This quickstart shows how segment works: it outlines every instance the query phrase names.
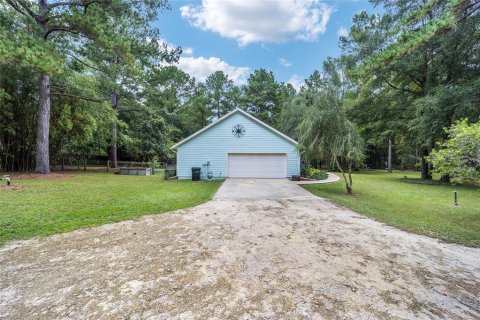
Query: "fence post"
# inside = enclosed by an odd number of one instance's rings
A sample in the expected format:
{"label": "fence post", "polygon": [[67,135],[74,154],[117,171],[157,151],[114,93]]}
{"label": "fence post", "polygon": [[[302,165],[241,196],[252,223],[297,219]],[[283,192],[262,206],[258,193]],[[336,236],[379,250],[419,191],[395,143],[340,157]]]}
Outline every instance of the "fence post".
{"label": "fence post", "polygon": [[87,160],[85,156],[84,157],[84,172],[86,172]]}
{"label": "fence post", "polygon": [[61,170],[64,171],[64,157],[62,157],[62,159]]}
{"label": "fence post", "polygon": [[417,172],[417,167],[418,153],[418,149],[415,149],[415,159],[413,161],[413,171],[416,172]]}
{"label": "fence post", "polygon": [[109,172],[109,164],[110,160],[107,160],[107,172]]}

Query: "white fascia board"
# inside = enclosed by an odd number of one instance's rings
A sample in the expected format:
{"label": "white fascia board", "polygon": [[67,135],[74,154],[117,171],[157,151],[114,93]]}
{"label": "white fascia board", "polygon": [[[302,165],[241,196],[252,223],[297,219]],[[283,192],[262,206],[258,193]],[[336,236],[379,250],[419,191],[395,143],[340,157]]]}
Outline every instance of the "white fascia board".
{"label": "white fascia board", "polygon": [[192,139],[203,132],[214,126],[218,124],[235,113],[239,112],[243,114],[261,125],[294,144],[298,144],[298,142],[289,137],[282,133],[265,123],[239,108],[236,108],[227,114],[223,116],[216,121],[210,124],[203,128],[186,138],[175,144],[170,148],[175,149],[182,144]]}

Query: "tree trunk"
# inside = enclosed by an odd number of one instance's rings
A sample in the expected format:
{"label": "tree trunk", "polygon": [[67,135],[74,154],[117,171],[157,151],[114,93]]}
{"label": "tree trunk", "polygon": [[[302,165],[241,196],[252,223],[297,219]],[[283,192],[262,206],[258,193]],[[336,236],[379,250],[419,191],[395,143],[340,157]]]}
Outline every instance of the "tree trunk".
{"label": "tree trunk", "polygon": [[388,150],[388,160],[387,165],[388,169],[388,173],[392,173],[392,143],[391,139],[389,139]]}
{"label": "tree trunk", "polygon": [[113,125],[112,129],[112,133],[111,152],[111,163],[113,168],[117,168],[118,167],[117,154],[117,126],[116,121]]}
{"label": "tree trunk", "polygon": [[353,165],[350,161],[348,164],[348,170],[349,184],[347,186],[347,191],[350,195],[352,192],[353,185],[352,172],[352,165]]}
{"label": "tree trunk", "polygon": [[337,167],[341,172],[345,182],[347,193],[351,194],[352,192],[352,186],[351,184],[352,182],[351,173],[349,177],[350,178],[350,182],[349,184],[349,179],[348,181],[344,171],[343,170],[338,160],[339,159],[335,159],[335,160]]}
{"label": "tree trunk", "polygon": [[417,172],[418,168],[417,167],[417,163],[419,155],[419,151],[417,148],[415,151],[414,166],[414,172]]}
{"label": "tree trunk", "polygon": [[[116,121],[115,121],[112,128],[112,132],[111,151],[111,161],[113,169],[118,167],[117,154],[117,125]],[[111,105],[117,116],[118,99],[118,96],[115,90],[112,90],[111,103]]]}
{"label": "tree trunk", "polygon": [[35,172],[43,174],[50,174],[49,155],[49,136],[50,114],[50,80],[48,75],[42,74],[39,80],[39,99],[37,120],[36,139],[36,163]]}
{"label": "tree trunk", "polygon": [[[50,115],[51,104],[50,87],[50,80],[48,74],[41,74],[39,80],[39,99],[37,119],[36,138],[36,157],[35,172],[43,174],[50,174],[49,153],[49,137]],[[45,34],[47,31],[47,20],[45,16],[48,12],[48,5],[46,0],[38,0],[38,15],[40,19],[36,21]]]}
{"label": "tree trunk", "polygon": [[444,174],[446,175],[442,175],[440,179],[441,182],[446,183],[450,183],[450,175],[448,174]]}
{"label": "tree trunk", "polygon": [[431,180],[432,178],[432,176],[429,169],[429,165],[427,161],[425,159],[429,154],[429,153],[428,149],[422,149],[421,154],[421,179],[424,180]]}

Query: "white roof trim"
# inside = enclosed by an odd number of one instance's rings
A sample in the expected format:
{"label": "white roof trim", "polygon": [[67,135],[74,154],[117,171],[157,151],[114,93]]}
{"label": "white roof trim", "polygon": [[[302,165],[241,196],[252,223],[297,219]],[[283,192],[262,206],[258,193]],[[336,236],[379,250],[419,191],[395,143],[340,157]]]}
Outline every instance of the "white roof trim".
{"label": "white roof trim", "polygon": [[192,139],[203,132],[216,125],[232,115],[238,112],[243,114],[261,125],[287,140],[295,144],[299,143],[286,135],[282,133],[260,120],[239,108],[234,109],[234,110],[223,116],[214,122],[196,132],[188,137],[173,145],[171,148],[175,149],[182,144]]}

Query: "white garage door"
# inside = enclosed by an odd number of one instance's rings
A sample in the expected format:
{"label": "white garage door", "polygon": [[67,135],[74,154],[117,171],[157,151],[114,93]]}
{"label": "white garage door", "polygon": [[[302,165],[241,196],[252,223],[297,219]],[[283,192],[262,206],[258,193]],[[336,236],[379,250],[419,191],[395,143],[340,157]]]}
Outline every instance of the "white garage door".
{"label": "white garage door", "polygon": [[275,154],[271,153],[255,154],[250,154],[228,153],[228,159],[229,177],[234,178],[287,178],[287,163],[286,154]]}

